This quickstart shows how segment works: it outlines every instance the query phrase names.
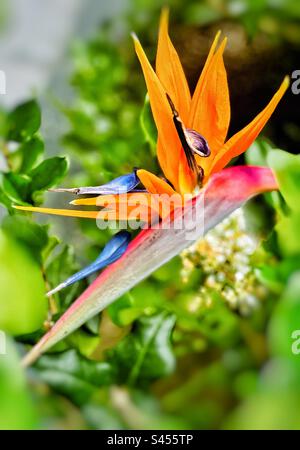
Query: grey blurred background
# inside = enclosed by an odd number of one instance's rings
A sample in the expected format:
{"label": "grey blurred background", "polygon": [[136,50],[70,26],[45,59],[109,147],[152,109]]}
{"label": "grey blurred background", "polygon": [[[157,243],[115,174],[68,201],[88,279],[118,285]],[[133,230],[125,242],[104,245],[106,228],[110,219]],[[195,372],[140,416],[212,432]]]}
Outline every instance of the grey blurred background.
{"label": "grey blurred background", "polygon": [[[33,93],[40,94],[50,86],[62,93],[62,87],[59,82],[65,79],[69,68],[68,60],[65,56],[69,49],[69,44],[72,39],[88,37],[102,21],[120,12],[127,4],[126,0],[64,0],[1,0],[0,9],[0,17],[5,18],[0,29],[0,69],[6,73],[7,92],[5,96],[1,96],[1,103],[10,106],[25,99]],[[65,83],[63,88],[67,88]]]}

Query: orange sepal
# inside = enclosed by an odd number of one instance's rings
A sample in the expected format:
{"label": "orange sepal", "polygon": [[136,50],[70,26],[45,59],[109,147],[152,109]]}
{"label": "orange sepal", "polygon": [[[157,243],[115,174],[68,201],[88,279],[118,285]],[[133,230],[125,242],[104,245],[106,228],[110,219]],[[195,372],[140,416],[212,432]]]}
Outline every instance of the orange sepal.
{"label": "orange sepal", "polygon": [[147,190],[149,192],[153,194],[163,194],[165,193],[171,195],[175,194],[176,192],[168,183],[150,172],[146,170],[142,169],[141,169],[137,171],[137,175],[141,182]]}
{"label": "orange sepal", "polygon": [[191,100],[190,90],[178,55],[172,43],[168,33],[169,12],[168,8],[163,8],[160,21],[158,44],[156,60],[156,73],[165,90],[171,98],[180,116],[185,123],[187,124]]}
{"label": "orange sepal", "polygon": [[106,207],[113,204],[117,205],[119,203],[126,203],[139,200],[140,204],[148,205],[150,200],[150,194],[146,192],[140,192],[138,193],[111,194],[106,195],[102,195],[95,197],[85,198],[81,198],[73,200],[70,204],[75,205],[95,206]]}
{"label": "orange sepal", "polygon": [[191,103],[188,125],[191,129],[196,120],[197,114],[198,109],[199,111],[199,103],[201,94],[203,90],[204,83],[206,82],[207,77],[207,73],[214,56],[216,48],[218,44],[221,33],[221,31],[218,31],[211,46],[209,53],[206,60],[205,64],[201,73],[193,95]]}
{"label": "orange sepal", "polygon": [[197,182],[197,178],[195,174],[189,167],[184,153],[182,149],[182,153],[179,164],[178,177],[179,190],[182,195],[187,194],[193,192],[196,186]]}
{"label": "orange sepal", "polygon": [[[289,77],[286,76],[278,90],[264,110],[259,113],[250,124],[245,127],[229,139],[223,147],[217,154],[213,162],[211,169],[211,173],[217,172],[226,166],[230,160],[246,151],[258,136],[265,125],[276,108],[279,102],[288,88],[289,86]],[[205,174],[209,176],[209,173]]]}
{"label": "orange sepal", "polygon": [[225,38],[212,59],[206,74],[202,89],[195,101],[197,104],[197,109],[191,126],[205,137],[211,150],[211,155],[207,158],[196,157],[197,161],[204,170],[204,173],[207,173],[217,152],[224,144],[227,134],[230,121],[230,104],[226,70],[224,64],[223,55],[227,39]]}
{"label": "orange sepal", "polygon": [[28,212],[35,212],[39,213],[55,215],[73,217],[96,219],[99,211],[90,211],[74,210],[60,209],[50,208],[36,207],[32,207],[13,205],[14,208],[20,210]]}
{"label": "orange sepal", "polygon": [[165,90],[149,62],[139,41],[135,35],[133,35],[135,49],[142,68],[149,96],[152,111],[158,132],[161,148],[158,158],[161,166],[168,180],[177,188],[178,168],[181,149],[181,145],[173,122],[173,118],[170,106],[167,99]]}

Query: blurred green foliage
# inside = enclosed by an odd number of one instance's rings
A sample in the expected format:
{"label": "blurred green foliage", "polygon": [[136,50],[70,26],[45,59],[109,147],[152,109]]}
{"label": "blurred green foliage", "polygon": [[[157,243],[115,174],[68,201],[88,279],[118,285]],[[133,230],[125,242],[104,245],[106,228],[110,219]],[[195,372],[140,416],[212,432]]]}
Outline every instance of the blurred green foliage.
{"label": "blurred green foliage", "polygon": [[33,429],[38,426],[38,420],[30,394],[26,388],[26,383],[24,375],[21,370],[20,363],[16,350],[11,340],[6,340],[6,356],[0,354],[0,393],[1,397],[0,412],[0,424],[1,429]]}
{"label": "blurred green foliage", "polygon": [[[1,244],[0,280],[5,289],[0,293],[0,328],[17,336],[13,342],[8,341],[7,355],[0,355],[0,428],[168,428],[173,429],[204,428],[300,428],[299,398],[300,358],[295,330],[300,329],[299,315],[300,295],[299,287],[300,251],[298,233],[300,222],[298,198],[300,194],[300,157],[274,149],[268,141],[258,140],[245,156],[249,164],[268,165],[275,171],[280,187],[280,193],[269,194],[247,205],[245,212],[247,231],[241,230],[242,236],[253,236],[256,248],[250,259],[248,254],[249,284],[244,293],[255,297],[252,307],[240,298],[238,307],[226,300],[225,288],[235,288],[228,266],[236,255],[230,254],[223,264],[203,246],[203,254],[193,249],[187,256],[175,258],[43,356],[24,380],[15,351],[23,352],[40,337],[86,287],[87,281],[78,283],[49,298],[47,317],[44,292],[77,271],[83,262],[95,258],[110,232],[100,232],[92,221],[76,220],[74,236],[80,236],[79,254],[52,234],[51,227],[39,224],[28,214],[15,213],[12,203],[41,205],[46,190],[60,183],[63,178],[66,186],[98,185],[137,166],[158,172],[155,150],[156,135],[141,73],[137,66],[128,31],[135,29],[147,45],[153,42],[161,1],[134,0],[125,16],[103,26],[90,43],[76,43],[74,50],[75,67],[72,82],[76,97],[71,105],[60,105],[70,122],[69,132],[63,137],[64,152],[70,156],[71,168],[67,175],[67,162],[63,156],[44,159],[44,143],[39,131],[41,119],[38,103],[33,99],[10,111],[0,111],[1,151],[6,166],[1,175],[0,202],[9,212],[0,224],[9,248]],[[299,17],[299,7],[293,1],[207,1],[173,2],[173,15],[178,22],[205,25],[220,19],[231,17],[243,23],[250,34],[261,28],[272,31],[279,20],[296,21]],[[229,239],[221,227],[210,239],[218,239],[220,253],[226,255]],[[217,279],[221,269],[225,274],[218,289],[210,286],[211,274]],[[238,224],[233,217],[226,225],[226,231],[236,229]],[[17,329],[21,318],[27,328]],[[5,308],[10,325],[3,322]],[[19,313],[24,307],[31,317]],[[238,257],[246,257],[240,249]],[[206,285],[205,295],[200,289]]]}
{"label": "blurred green foliage", "polygon": [[14,239],[1,231],[0,238],[0,278],[1,282],[0,307],[0,329],[13,335],[18,335],[30,333],[39,329],[47,317],[47,301],[45,298],[45,288],[43,278],[39,266],[35,260]]}

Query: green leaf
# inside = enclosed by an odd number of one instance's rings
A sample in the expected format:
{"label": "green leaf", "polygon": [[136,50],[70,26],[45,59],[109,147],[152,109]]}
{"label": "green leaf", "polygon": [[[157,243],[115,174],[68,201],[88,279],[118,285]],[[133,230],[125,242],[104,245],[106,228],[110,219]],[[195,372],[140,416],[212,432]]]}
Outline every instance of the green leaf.
{"label": "green leaf", "polygon": [[[251,396],[250,396],[228,415],[230,416],[225,418],[225,423],[222,428],[233,430],[299,430],[300,426],[299,407],[299,396],[298,392],[294,390],[294,392],[283,389],[282,384],[282,379],[275,390],[268,392],[265,385],[260,384],[260,389]],[[277,369],[282,378],[287,375],[275,367],[269,368],[270,371]],[[277,374],[276,371],[272,376],[273,380]]]}
{"label": "green leaf", "polygon": [[22,142],[31,137],[39,130],[41,123],[41,113],[40,108],[38,104],[35,100],[30,100],[18,106],[8,115],[7,122],[7,139],[13,141]]}
{"label": "green leaf", "polygon": [[258,278],[262,283],[266,285],[269,290],[276,293],[281,294],[291,274],[292,273],[300,269],[300,261],[298,257],[288,258],[284,259],[275,265],[262,265],[257,269],[256,274]]}
{"label": "green leaf", "polygon": [[31,171],[30,175],[32,179],[31,188],[31,193],[43,191],[52,187],[58,183],[62,179],[66,173],[68,168],[68,163],[66,157],[54,157],[45,160]]}
{"label": "green leaf", "polygon": [[[293,335],[295,331],[300,329],[299,323],[300,309],[300,272],[297,272],[292,275],[282,296],[275,309],[269,325],[268,335],[270,348],[273,355],[287,358],[294,366],[298,373],[297,377],[299,381],[300,369],[300,359],[298,354],[293,353],[292,345],[296,339]],[[300,330],[298,336],[300,338]]]}
{"label": "green leaf", "polygon": [[78,350],[80,354],[88,358],[93,354],[99,344],[100,339],[99,334],[96,336],[89,333],[81,329],[79,329],[66,338],[66,343],[70,346],[68,347],[74,348]]}
{"label": "green leaf", "polygon": [[300,204],[299,200],[300,190],[300,155],[294,155],[289,153],[282,150],[272,150],[269,154],[267,159],[270,167],[275,171],[278,182],[279,183],[280,191],[286,202],[291,209],[300,213]]}
{"label": "green leaf", "polygon": [[41,261],[41,253],[44,248],[48,242],[47,226],[42,226],[29,220],[26,216],[15,215],[13,216],[8,216],[3,220],[2,227],[6,233],[12,236],[26,245],[27,249],[32,252],[35,257],[39,261]]}
{"label": "green leaf", "polygon": [[86,402],[96,390],[103,386],[107,386],[113,383],[114,379],[114,374],[111,365],[106,362],[97,362],[91,361],[81,356],[74,350],[70,350],[60,354],[42,356],[36,366],[39,372],[40,378],[58,392],[67,396],[75,403],[80,405]]}
{"label": "green leaf", "polygon": [[[46,276],[49,283],[52,288],[53,288],[66,279],[71,275],[77,272],[80,268],[79,264],[76,261],[73,249],[69,246],[65,245],[59,253],[50,261],[46,267]],[[82,291],[84,286],[86,286],[86,282],[87,281],[83,280],[55,294],[55,298],[58,299],[62,309],[65,310],[70,304]]]}
{"label": "green leaf", "polygon": [[288,256],[292,256],[300,254],[299,227],[300,227],[300,204],[299,200],[300,192],[300,155],[294,155],[281,150],[272,150],[269,154],[267,159],[270,166],[275,172],[279,184],[280,192],[289,208],[284,208],[279,203],[277,208],[279,213],[279,220],[276,226],[276,230],[278,238],[278,244],[282,254]]}
{"label": "green leaf", "polygon": [[117,365],[117,372],[120,376],[120,380],[124,381],[124,377],[128,378],[128,384],[142,383],[143,384],[158,378],[168,375],[173,372],[175,365],[175,360],[171,346],[171,333],[175,323],[175,316],[162,313],[156,316],[144,317],[135,323],[135,327],[130,335],[126,336],[114,350],[111,354],[111,361]]}
{"label": "green leaf", "polygon": [[15,211],[12,207],[12,203],[8,196],[5,193],[2,187],[0,187],[0,204],[1,204],[11,213],[15,213]]}
{"label": "green leaf", "polygon": [[84,417],[88,423],[88,425],[94,429],[101,430],[119,430],[124,428],[124,425],[121,420],[117,412],[113,408],[112,406],[109,407],[102,404],[101,405],[92,403],[83,406],[82,411]]}
{"label": "green leaf", "polygon": [[39,264],[35,261],[27,247],[24,246],[10,235],[0,230],[0,270],[1,278],[0,301],[0,330],[4,330],[12,335],[17,336],[28,334],[39,330],[42,326],[47,317],[48,307],[48,302],[45,293],[45,284]]}
{"label": "green leaf", "polygon": [[33,138],[28,141],[23,143],[18,150],[18,151],[22,157],[22,162],[20,167],[19,172],[24,173],[29,172],[36,163],[44,151],[44,142],[38,136],[34,136]]}
{"label": "green leaf", "polygon": [[48,238],[47,245],[43,248],[42,255],[43,261],[47,261],[48,258],[51,254],[54,249],[60,242],[59,238],[56,236],[48,236]]}
{"label": "green leaf", "polygon": [[20,366],[18,355],[11,340],[1,332],[2,346],[5,347],[5,354],[0,354],[0,395],[1,399],[0,406],[0,430],[11,429],[17,430],[20,429],[35,429],[37,426],[37,416],[34,410],[32,402],[25,383],[25,378]]}
{"label": "green leaf", "polygon": [[7,197],[11,200],[11,202],[24,205],[28,204],[27,200],[29,193],[31,180],[30,176],[18,174],[11,172],[8,173],[2,174],[1,179],[2,184],[2,188]]}
{"label": "green leaf", "polygon": [[157,136],[157,131],[153,117],[152,113],[148,93],[145,98],[145,100],[143,108],[140,117],[140,121],[141,127],[145,137],[146,142],[148,142],[150,146],[153,151],[154,152],[156,148]]}
{"label": "green leaf", "polygon": [[268,153],[272,151],[272,146],[265,140],[261,139],[257,139],[250,147],[245,154],[246,161],[248,165],[261,166],[266,166],[267,164],[266,160],[267,160]]}
{"label": "green leaf", "polygon": [[297,213],[292,212],[287,216],[281,216],[275,228],[277,234],[278,244],[282,255],[289,257],[293,256],[300,255],[300,242],[299,238],[300,220],[300,213],[296,212]]}
{"label": "green leaf", "polygon": [[164,300],[162,293],[158,290],[157,286],[153,286],[149,281],[145,281],[124,295],[119,299],[108,307],[108,312],[115,324],[121,327],[129,325],[138,318],[146,313],[148,314],[154,314],[161,306]]}

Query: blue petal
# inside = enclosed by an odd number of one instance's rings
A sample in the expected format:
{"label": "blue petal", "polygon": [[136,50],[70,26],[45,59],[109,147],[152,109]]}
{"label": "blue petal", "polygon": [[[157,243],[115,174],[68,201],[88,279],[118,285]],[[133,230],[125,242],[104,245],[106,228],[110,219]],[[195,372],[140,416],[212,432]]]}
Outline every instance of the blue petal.
{"label": "blue petal", "polygon": [[140,181],[136,173],[136,169],[133,172],[116,178],[106,184],[99,186],[95,186],[81,187],[68,189],[62,188],[56,189],[52,189],[52,191],[59,192],[66,192],[73,193],[79,195],[94,195],[117,194],[126,193],[131,191],[138,185]]}
{"label": "blue petal", "polygon": [[113,236],[113,237],[106,245],[96,260],[78,272],[71,276],[66,280],[55,288],[48,292],[47,296],[53,295],[55,293],[66,287],[71,285],[76,282],[82,279],[87,277],[93,273],[102,269],[108,265],[114,262],[122,256],[126,250],[130,241],[131,237],[130,232],[123,230]]}

